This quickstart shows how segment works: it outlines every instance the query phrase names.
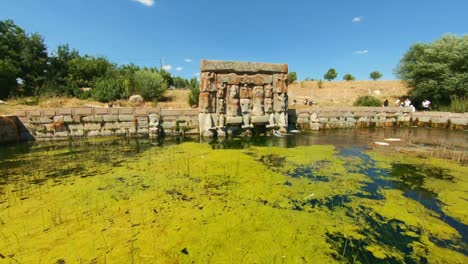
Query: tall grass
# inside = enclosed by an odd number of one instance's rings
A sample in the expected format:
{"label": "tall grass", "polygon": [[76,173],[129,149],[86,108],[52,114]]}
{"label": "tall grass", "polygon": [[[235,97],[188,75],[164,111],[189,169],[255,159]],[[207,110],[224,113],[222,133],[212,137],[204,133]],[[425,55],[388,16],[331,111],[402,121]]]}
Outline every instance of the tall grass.
{"label": "tall grass", "polygon": [[468,108],[468,98],[467,96],[459,97],[455,95],[451,97],[450,112],[457,113],[462,113],[467,112]]}

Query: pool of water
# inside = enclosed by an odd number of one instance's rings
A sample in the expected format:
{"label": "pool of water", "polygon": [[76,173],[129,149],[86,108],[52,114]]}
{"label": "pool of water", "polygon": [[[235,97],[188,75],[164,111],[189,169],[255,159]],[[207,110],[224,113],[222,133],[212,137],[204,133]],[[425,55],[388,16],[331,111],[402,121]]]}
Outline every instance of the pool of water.
{"label": "pool of water", "polygon": [[[0,263],[117,263],[468,263],[468,170],[465,160],[468,144],[468,132],[431,129],[340,130],[275,137],[259,137],[204,141],[197,138],[169,138],[163,141],[143,139],[96,139],[72,141],[27,143],[0,147]],[[384,141],[389,138],[398,138],[402,141]],[[374,142],[387,142],[388,146],[379,145]]]}

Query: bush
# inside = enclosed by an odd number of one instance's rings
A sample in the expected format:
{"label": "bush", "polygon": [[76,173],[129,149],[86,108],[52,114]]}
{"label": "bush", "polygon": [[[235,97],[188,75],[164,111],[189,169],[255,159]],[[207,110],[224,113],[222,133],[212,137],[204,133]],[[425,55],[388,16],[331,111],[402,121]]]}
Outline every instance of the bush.
{"label": "bush", "polygon": [[199,100],[199,95],[200,93],[198,80],[195,78],[194,78],[190,80],[190,92],[188,100],[190,106],[198,106]]}
{"label": "bush", "polygon": [[357,98],[355,102],[354,101],[354,106],[382,106],[383,102],[382,104],[381,100],[373,96],[362,96],[358,98]]}
{"label": "bush", "polygon": [[297,73],[295,72],[289,72],[287,77],[288,81],[289,85],[290,84],[294,83],[297,79]]}
{"label": "bush", "polygon": [[457,113],[463,113],[468,111],[468,97],[461,97],[453,96],[451,97],[450,112]]}
{"label": "bush", "polygon": [[354,81],[355,79],[356,78],[352,75],[350,74],[346,74],[343,76],[343,80],[348,81]]}
{"label": "bush", "polygon": [[146,100],[151,101],[160,99],[162,97],[168,86],[168,85],[164,77],[160,73],[147,70],[140,70],[135,72],[134,79],[135,92],[140,95]]}
{"label": "bush", "polygon": [[92,91],[92,97],[96,100],[102,102],[107,102],[120,99],[124,93],[124,89],[121,81],[117,79],[110,79],[102,78],[104,79],[99,79],[95,82],[94,87]]}

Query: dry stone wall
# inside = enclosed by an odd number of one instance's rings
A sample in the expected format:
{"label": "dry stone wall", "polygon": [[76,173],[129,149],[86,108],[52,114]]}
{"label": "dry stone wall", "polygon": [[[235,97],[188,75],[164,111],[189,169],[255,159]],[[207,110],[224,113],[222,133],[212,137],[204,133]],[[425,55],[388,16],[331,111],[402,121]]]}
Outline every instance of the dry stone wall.
{"label": "dry stone wall", "polygon": [[150,108],[95,108],[87,107],[85,108],[73,108],[53,109],[30,111],[20,111],[16,115],[20,123],[25,127],[25,131],[20,132],[22,139],[26,138],[28,133],[37,139],[47,139],[77,137],[114,136],[143,136],[156,137],[162,135],[198,134],[198,111],[189,109],[185,110],[174,110]]}
{"label": "dry stone wall", "polygon": [[297,109],[291,109],[288,114],[290,122],[298,128],[302,130],[316,130],[323,129],[346,128],[393,127],[408,127],[412,126],[441,128],[462,129],[468,129],[468,113],[430,112],[411,112],[411,108],[391,107],[386,108],[380,107],[345,107],[341,108],[319,108]]}
{"label": "dry stone wall", "polygon": [[245,133],[250,133],[254,126],[263,126],[269,129],[278,129],[282,132],[286,132],[288,123],[287,118],[288,99],[287,92],[287,84],[288,64],[275,64],[244,62],[212,61],[204,60],[201,64],[201,83],[199,99],[199,124],[200,134],[204,136],[225,136],[230,128],[236,128]]}

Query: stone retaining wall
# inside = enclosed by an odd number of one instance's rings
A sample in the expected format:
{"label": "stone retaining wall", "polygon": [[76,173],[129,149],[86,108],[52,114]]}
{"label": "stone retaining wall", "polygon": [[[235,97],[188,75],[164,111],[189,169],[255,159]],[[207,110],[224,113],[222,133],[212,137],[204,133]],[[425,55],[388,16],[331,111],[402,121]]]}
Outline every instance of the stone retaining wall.
{"label": "stone retaining wall", "polygon": [[[103,136],[142,136],[157,137],[163,132],[167,135],[199,135],[199,111],[195,109],[172,110],[168,109],[144,108],[98,108],[84,107],[82,108],[72,108],[50,109],[17,112],[15,116],[6,116],[0,117],[0,143],[31,140],[58,139]],[[301,130],[311,130],[345,128],[394,127],[406,127],[411,126],[449,128],[454,129],[468,129],[468,113],[461,114],[444,112],[418,112],[412,113],[410,108],[355,107],[346,107],[344,108],[323,108],[289,109],[288,114],[288,120],[291,126],[295,126]]]}
{"label": "stone retaining wall", "polygon": [[312,130],[342,128],[358,128],[381,127],[407,127],[411,126],[426,127],[433,127],[459,129],[468,129],[468,113],[430,112],[411,112],[411,108],[389,107],[390,108],[376,107],[346,107],[342,108],[318,108],[296,109],[290,109],[288,113],[290,123],[295,124],[298,129],[305,130]]}
{"label": "stone retaining wall", "polygon": [[[52,109],[29,111],[19,111],[16,115],[27,131],[37,139],[67,138],[71,137],[120,136],[145,136],[156,137],[163,132],[167,135],[194,134],[198,134],[198,110],[187,109],[177,110],[150,108],[97,108],[86,107],[82,108],[74,108]],[[24,139],[28,135],[22,135],[20,139]]]}

